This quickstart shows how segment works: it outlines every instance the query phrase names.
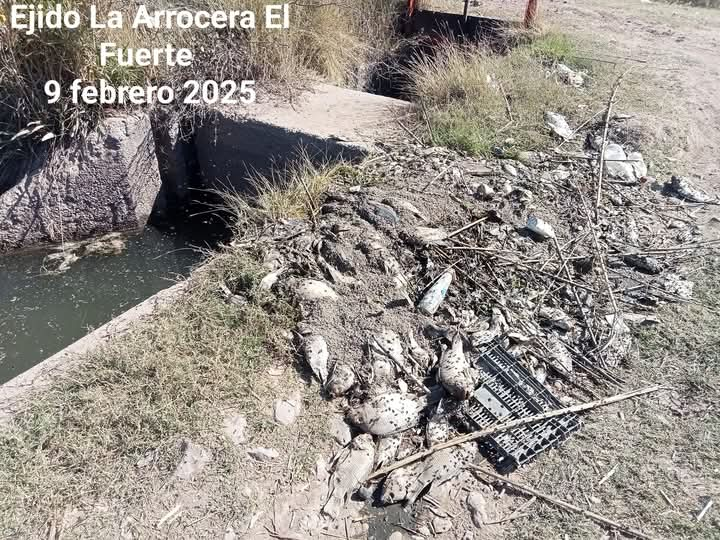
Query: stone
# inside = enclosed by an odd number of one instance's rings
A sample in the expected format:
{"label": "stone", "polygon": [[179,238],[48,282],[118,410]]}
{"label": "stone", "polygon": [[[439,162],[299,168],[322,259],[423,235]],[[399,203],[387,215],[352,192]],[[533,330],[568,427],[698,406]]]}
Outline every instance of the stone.
{"label": "stone", "polygon": [[81,143],[69,143],[63,148],[51,154],[41,152],[34,156],[17,162],[3,172],[11,179],[9,188],[0,193],[0,253],[36,245],[87,238],[113,232],[137,230],[144,227],[154,207],[161,185],[160,175],[149,117],[144,114],[115,116],[104,119],[101,130],[92,133]]}
{"label": "stone", "polygon": [[507,163],[503,163],[502,167],[504,171],[505,172],[511,176],[516,177],[518,176],[518,172],[516,167],[515,167],[511,164]]}
{"label": "stone", "polygon": [[476,196],[481,199],[488,199],[492,198],[495,193],[494,188],[488,184],[482,183],[478,185],[476,192]]}
{"label": "stone", "polygon": [[282,400],[276,400],[274,403],[274,419],[277,424],[284,426],[290,426],[295,422],[301,411],[302,405],[302,401],[300,396],[297,394],[290,399]]}
{"label": "stone", "polygon": [[258,461],[265,462],[271,461],[278,458],[279,454],[277,450],[268,448],[259,447],[248,451],[248,455],[254,459]]}
{"label": "stone", "polygon": [[224,419],[223,424],[223,433],[237,446],[244,444],[247,439],[246,431],[247,429],[247,421],[245,417],[239,414],[235,414]]}
{"label": "stone", "polygon": [[643,178],[647,177],[648,173],[648,168],[644,160],[643,155],[639,152],[630,152],[627,157],[635,175],[638,178]]}
{"label": "stone", "polygon": [[402,533],[398,531],[394,531],[388,538],[388,540],[404,540],[404,537]]}
{"label": "stone", "polygon": [[185,440],[181,442],[182,457],[175,471],[175,475],[178,479],[190,481],[196,478],[202,471],[207,464],[211,462],[212,456],[209,450],[188,440]]}
{"label": "stone", "polygon": [[568,124],[566,118],[560,114],[552,112],[545,112],[545,120],[546,124],[551,130],[554,133],[563,139],[568,140],[575,134]]}

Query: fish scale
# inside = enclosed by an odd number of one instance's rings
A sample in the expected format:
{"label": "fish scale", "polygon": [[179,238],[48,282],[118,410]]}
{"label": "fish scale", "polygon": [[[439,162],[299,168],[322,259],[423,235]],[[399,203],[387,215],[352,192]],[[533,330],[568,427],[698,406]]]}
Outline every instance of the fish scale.
{"label": "fish scale", "polygon": [[[480,384],[465,407],[465,414],[482,430],[504,422],[525,418],[561,408],[562,404],[504,349],[500,340],[495,339],[484,349],[475,362],[480,371]],[[487,437],[481,441],[481,450],[500,472],[508,473],[530,460],[543,451],[560,443],[581,426],[581,421],[577,415],[570,414],[523,426]]]}

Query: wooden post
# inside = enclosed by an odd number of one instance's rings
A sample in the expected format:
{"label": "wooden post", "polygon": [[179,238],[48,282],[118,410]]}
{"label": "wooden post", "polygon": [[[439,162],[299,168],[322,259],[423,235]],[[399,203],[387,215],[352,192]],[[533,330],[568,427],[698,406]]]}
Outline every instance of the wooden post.
{"label": "wooden post", "polygon": [[529,0],[526,9],[524,23],[525,27],[529,29],[534,27],[537,18],[538,10],[538,0]]}
{"label": "wooden post", "polygon": [[469,4],[470,0],[465,0],[464,4],[464,8],[463,17],[466,22],[467,20],[469,8]]}

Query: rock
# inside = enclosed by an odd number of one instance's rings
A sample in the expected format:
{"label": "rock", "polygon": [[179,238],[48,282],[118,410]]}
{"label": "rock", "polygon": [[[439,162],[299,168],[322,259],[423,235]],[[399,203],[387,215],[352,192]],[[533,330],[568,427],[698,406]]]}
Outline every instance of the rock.
{"label": "rock", "polygon": [[183,440],[181,444],[182,457],[175,471],[175,476],[181,480],[193,480],[201,473],[204,468],[212,459],[212,455],[209,450],[188,440]]}
{"label": "rock", "polygon": [[563,82],[567,84],[576,87],[582,87],[585,81],[583,74],[575,71],[571,68],[563,63],[558,63],[555,67],[556,72],[558,73],[559,79]]}
{"label": "rock", "polygon": [[450,531],[453,527],[452,521],[450,519],[437,517],[432,522],[434,530],[436,534],[442,534]]}
{"label": "rock", "polygon": [[223,538],[223,540],[235,540],[238,538],[236,533],[232,525],[228,524],[225,531]]}
{"label": "rock", "polygon": [[477,490],[469,494],[466,500],[467,506],[470,512],[473,523],[477,528],[481,528],[484,524],[488,522],[487,509],[487,503],[483,494]]}
{"label": "rock", "polygon": [[480,199],[486,199],[484,200],[491,199],[495,195],[495,191],[493,187],[488,184],[482,183],[478,185],[476,192],[476,196]]}
{"label": "rock", "polygon": [[516,177],[518,176],[518,173],[517,168],[512,165],[508,163],[503,163],[502,167],[505,172],[511,176]]}
{"label": "rock", "polygon": [[342,446],[347,445],[352,439],[351,429],[342,416],[337,415],[333,415],[328,418],[328,429],[330,434],[336,442]]}
{"label": "rock", "polygon": [[274,403],[274,419],[277,424],[284,426],[290,426],[295,422],[301,411],[302,405],[302,401],[300,396],[297,393],[292,399],[284,400],[276,400]]}
{"label": "rock", "polygon": [[677,295],[684,299],[688,300],[692,299],[693,295],[694,283],[674,273],[671,273],[664,276],[663,287],[666,291]]}
{"label": "rock", "polygon": [[574,134],[573,131],[568,124],[566,118],[560,114],[552,112],[545,112],[545,120],[546,124],[551,130],[554,133],[563,139],[568,140],[572,138]]}
{"label": "rock", "polygon": [[609,143],[606,147],[604,155],[604,167],[608,176],[621,179],[630,182],[636,181],[637,179],[633,165],[627,161],[628,157],[623,149],[620,145],[613,143]]}
{"label": "rock", "polygon": [[235,414],[224,419],[223,424],[223,433],[236,445],[241,445],[245,443],[247,439],[246,431],[247,429],[247,421],[245,417],[239,414]]}
{"label": "rock", "polygon": [[280,454],[277,450],[269,448],[259,447],[258,448],[252,449],[247,452],[249,456],[258,461],[265,462],[271,461],[278,458]]}
{"label": "rock", "polygon": [[359,210],[362,217],[375,226],[387,225],[394,226],[400,222],[400,218],[393,208],[385,204],[373,201],[368,201],[361,206]]}
{"label": "rock", "polygon": [[161,181],[149,115],[144,114],[109,116],[103,122],[102,129],[93,132],[81,141],[72,143],[51,155],[39,151],[25,161],[17,160],[13,165],[16,176],[8,190],[0,193],[0,253],[43,243],[52,243],[101,235],[115,231],[137,230],[145,226],[160,192]]}
{"label": "rock", "polygon": [[397,531],[395,532],[394,532],[389,536],[387,540],[404,540],[404,537],[402,533]]}
{"label": "rock", "polygon": [[308,301],[318,301],[327,300],[336,301],[339,297],[335,291],[327,283],[320,281],[308,279],[302,279],[296,290],[296,294],[301,300]]}

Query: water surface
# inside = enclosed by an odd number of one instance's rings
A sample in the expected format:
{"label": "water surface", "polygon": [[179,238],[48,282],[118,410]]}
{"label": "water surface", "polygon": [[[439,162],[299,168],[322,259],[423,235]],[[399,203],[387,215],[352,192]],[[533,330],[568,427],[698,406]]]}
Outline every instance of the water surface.
{"label": "water surface", "polygon": [[141,233],[128,237],[126,249],[119,255],[95,256],[79,259],[63,274],[48,274],[41,271],[45,252],[34,252],[18,255],[0,256],[0,385],[55,353],[130,308],[189,274],[190,269],[205,257],[198,246],[206,247],[208,241],[186,231],[162,230],[148,226]]}

